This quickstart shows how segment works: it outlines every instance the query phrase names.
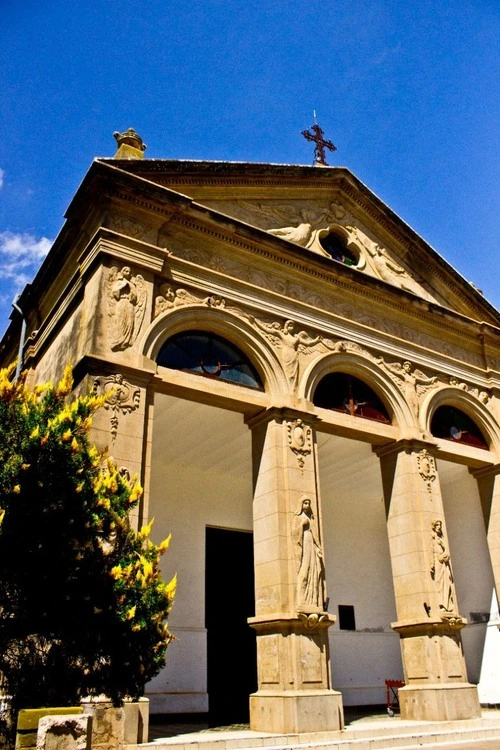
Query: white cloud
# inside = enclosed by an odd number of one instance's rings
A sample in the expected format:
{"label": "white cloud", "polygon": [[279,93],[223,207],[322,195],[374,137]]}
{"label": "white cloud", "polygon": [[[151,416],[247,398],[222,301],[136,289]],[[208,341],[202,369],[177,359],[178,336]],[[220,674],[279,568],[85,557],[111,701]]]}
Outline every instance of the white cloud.
{"label": "white cloud", "polygon": [[10,281],[18,290],[33,278],[39,265],[50,249],[53,242],[45,237],[37,239],[30,233],[15,233],[7,231],[0,233],[0,278]]}
{"label": "white cloud", "polygon": [[4,182],[4,178],[5,172],[4,170],[0,168],[0,190],[3,186]]}

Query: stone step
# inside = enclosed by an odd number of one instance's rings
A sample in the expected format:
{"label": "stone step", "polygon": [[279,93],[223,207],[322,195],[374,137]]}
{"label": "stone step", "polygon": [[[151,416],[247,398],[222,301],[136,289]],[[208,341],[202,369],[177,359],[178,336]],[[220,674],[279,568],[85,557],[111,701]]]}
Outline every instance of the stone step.
{"label": "stone step", "polygon": [[349,726],[344,731],[287,735],[270,734],[248,730],[210,731],[192,733],[157,739],[153,742],[128,746],[126,750],[252,750],[252,748],[265,748],[265,750],[388,750],[408,750],[412,748],[425,746],[430,747],[443,743],[466,742],[491,739],[500,739],[500,712],[491,712],[480,719],[443,722],[426,722],[402,721],[397,718],[357,724],[355,727]]}

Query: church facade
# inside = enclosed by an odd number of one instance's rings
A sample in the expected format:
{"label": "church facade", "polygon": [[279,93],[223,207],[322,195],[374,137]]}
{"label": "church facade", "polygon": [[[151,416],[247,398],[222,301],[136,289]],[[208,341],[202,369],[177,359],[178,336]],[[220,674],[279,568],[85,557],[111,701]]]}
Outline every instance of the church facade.
{"label": "church facade", "polygon": [[[124,472],[140,475],[146,494],[133,522],[139,526],[154,517],[153,537],[173,536],[164,575],[178,574],[178,594],[169,624],[178,639],[169,646],[166,668],[147,688],[153,713],[210,713],[216,723],[245,721],[249,705],[251,728],[280,732],[322,731],[343,727],[343,706],[385,703],[385,679],[405,681],[399,692],[402,718],[425,720],[466,719],[479,716],[480,703],[499,703],[500,636],[496,593],[500,584],[500,313],[346,168],[144,159],[142,141],[132,132],[120,136],[116,158],[95,160],[69,206],[66,223],[38,274],[17,302],[28,323],[23,362],[32,383],[58,377],[67,361],[74,365],[75,387],[111,393],[107,404],[94,419],[93,438],[100,448],[107,448]],[[16,356],[21,321],[14,317],[1,346],[3,363]]]}

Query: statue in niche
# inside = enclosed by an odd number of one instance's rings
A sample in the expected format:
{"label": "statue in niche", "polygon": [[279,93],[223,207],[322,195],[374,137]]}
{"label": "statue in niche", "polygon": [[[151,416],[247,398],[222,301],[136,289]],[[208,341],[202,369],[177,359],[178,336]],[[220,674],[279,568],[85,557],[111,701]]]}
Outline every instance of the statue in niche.
{"label": "statue in niche", "polygon": [[449,550],[447,546],[442,527],[442,521],[438,519],[432,522],[432,553],[431,576],[435,583],[438,594],[438,603],[439,609],[443,612],[450,612],[454,611],[454,581]]}
{"label": "statue in niche", "polygon": [[282,361],[285,372],[294,391],[297,386],[299,377],[299,351],[304,353],[307,352],[307,347],[313,346],[321,341],[321,336],[311,337],[304,331],[300,331],[298,334],[294,333],[294,321],[288,320],[284,323],[282,328],[278,321],[270,324],[262,323],[252,316],[250,320],[256,327],[263,331],[273,344],[281,349]]}
{"label": "statue in niche", "polygon": [[296,608],[306,607],[323,608],[323,552],[318,537],[315,519],[310,498],[304,495],[300,500],[300,504],[294,516],[292,526],[292,536],[295,546],[295,552],[298,565],[296,593]]}
{"label": "statue in niche", "polygon": [[388,372],[396,376],[395,380],[404,392],[409,406],[418,419],[419,413],[419,398],[420,392],[425,392],[430,385],[435,385],[437,380],[436,376],[428,377],[418,369],[412,370],[412,365],[408,360],[403,363],[386,363],[384,359],[380,358],[377,363],[383,365]]}
{"label": "statue in niche", "polygon": [[108,302],[110,315],[112,319],[111,341],[111,350],[116,351],[124,350],[133,344],[137,336],[144,317],[146,304],[146,288],[144,278],[139,274],[132,276],[131,269],[125,265],[120,271],[116,266],[110,269],[107,281],[108,289]]}

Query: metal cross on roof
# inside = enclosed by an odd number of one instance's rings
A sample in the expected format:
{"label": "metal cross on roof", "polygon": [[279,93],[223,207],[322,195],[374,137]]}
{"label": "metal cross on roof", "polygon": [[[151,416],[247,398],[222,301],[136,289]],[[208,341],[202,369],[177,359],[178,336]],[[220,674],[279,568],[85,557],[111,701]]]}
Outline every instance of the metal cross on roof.
{"label": "metal cross on roof", "polygon": [[333,152],[338,149],[336,147],[330,140],[324,140],[324,132],[317,122],[316,113],[314,110],[314,123],[310,129],[312,132],[305,130],[300,132],[306,139],[315,143],[314,159],[314,163],[324,166],[328,166],[325,154],[325,149],[328,149]]}

